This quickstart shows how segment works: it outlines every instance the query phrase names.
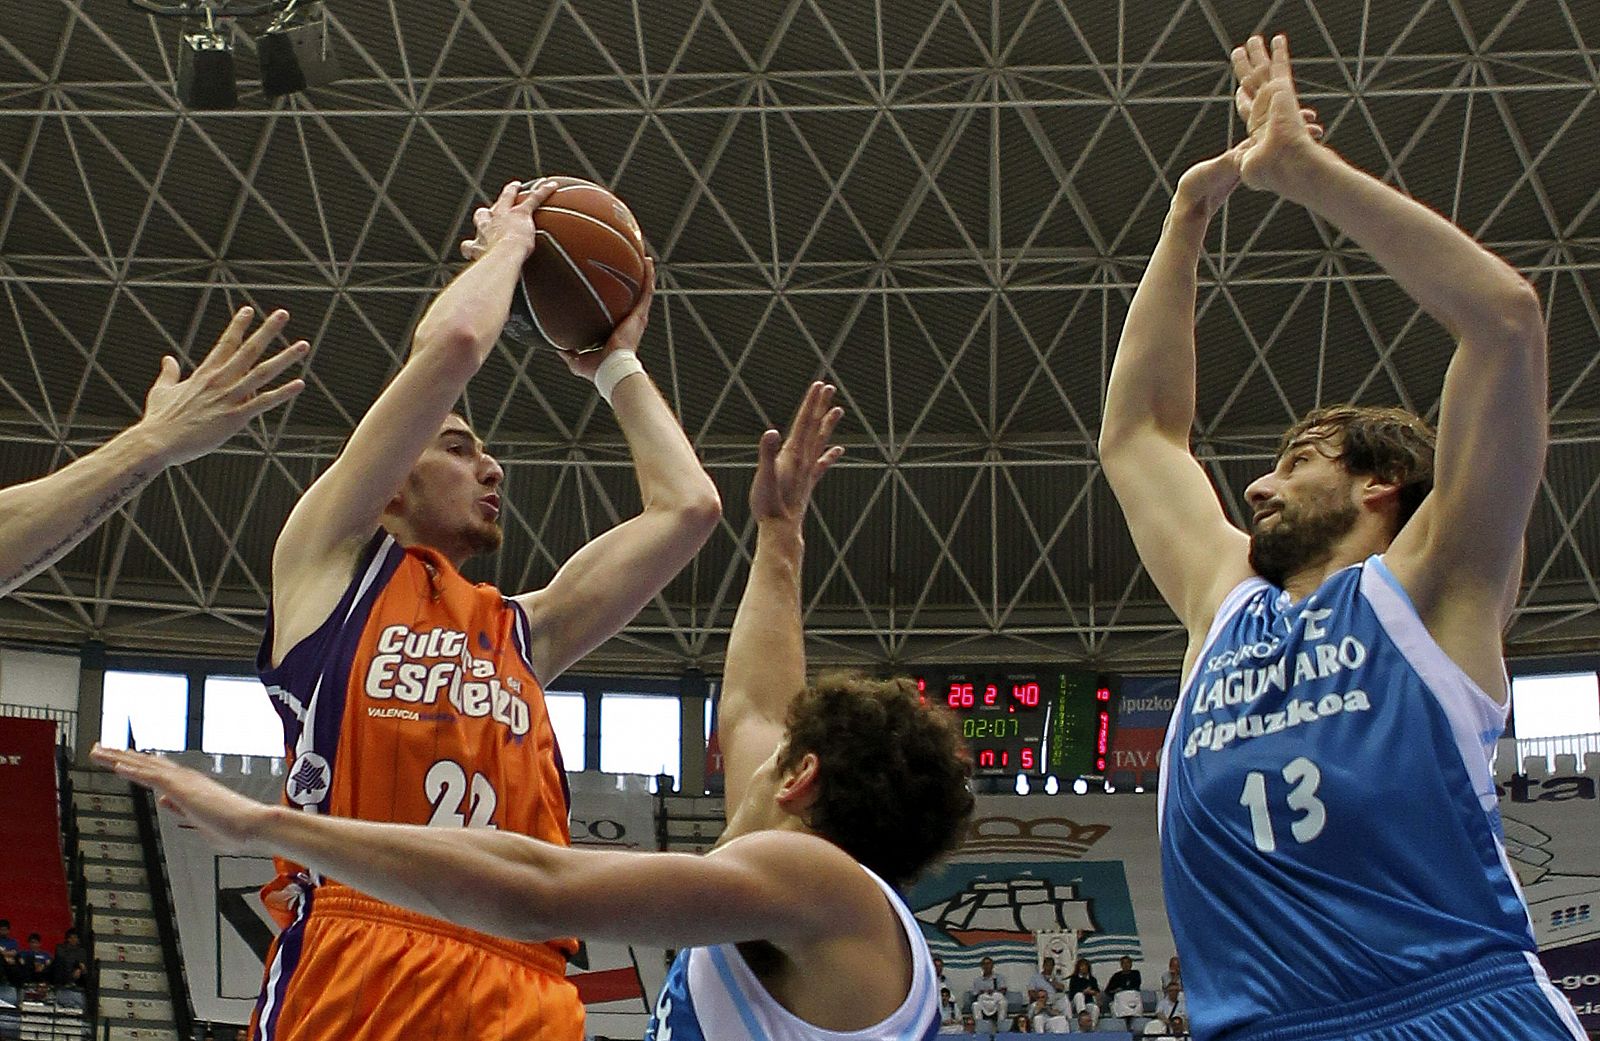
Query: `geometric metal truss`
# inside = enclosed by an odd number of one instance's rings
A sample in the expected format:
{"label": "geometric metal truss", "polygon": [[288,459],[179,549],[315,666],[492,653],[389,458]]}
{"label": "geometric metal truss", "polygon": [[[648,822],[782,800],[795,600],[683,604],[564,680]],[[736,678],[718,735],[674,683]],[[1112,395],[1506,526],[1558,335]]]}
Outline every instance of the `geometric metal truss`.
{"label": "geometric metal truss", "polygon": [[[643,354],[724,492],[725,522],[693,565],[585,667],[673,673],[693,664],[717,672],[753,538],[744,503],[759,430],[782,423],[808,379],[839,384],[848,454],[821,488],[808,538],[806,609],[813,661],[877,665],[960,659],[1059,660],[1117,668],[1174,668],[1183,638],[1140,567],[1099,470],[1094,444],[1107,372],[1124,315],[1181,171],[1236,139],[1227,49],[1258,28],[1290,33],[1302,92],[1344,155],[1448,214],[1528,274],[1544,300],[1551,337],[1552,448],[1529,536],[1528,568],[1510,638],[1513,654],[1592,649],[1600,630],[1600,185],[1592,158],[1600,133],[1600,5],[1578,0],[1242,3],[1232,0],[594,0],[329,3],[327,17],[346,80],[276,101],[255,90],[250,33],[234,30],[242,99],[235,112],[189,113],[175,101],[178,26],[109,0],[59,0],[0,21],[0,475],[6,484],[59,466],[132,421],[163,352],[196,361],[238,304],[291,309],[290,333],[312,340],[307,392],[209,457],[163,475],[88,542],[0,604],[0,637],[247,656],[264,622],[272,542],[288,510],[401,361],[411,326],[452,271],[473,209],[509,178],[561,171],[611,184],[639,215],[662,282]],[[1451,344],[1352,244],[1302,210],[1241,190],[1217,220],[1200,275],[1201,381],[1195,443],[1236,520],[1245,483],[1270,465],[1278,430],[1310,406],[1340,400],[1397,403],[1432,414]],[[580,543],[638,505],[624,444],[607,410],[552,357],[500,347],[468,391],[465,412],[507,468],[505,548],[471,572],[511,591],[540,584]]]}

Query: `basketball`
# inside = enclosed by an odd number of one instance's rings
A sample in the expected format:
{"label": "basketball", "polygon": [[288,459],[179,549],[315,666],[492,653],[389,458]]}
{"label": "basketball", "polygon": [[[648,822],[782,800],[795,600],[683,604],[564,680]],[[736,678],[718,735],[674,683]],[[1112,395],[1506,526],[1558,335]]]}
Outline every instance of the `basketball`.
{"label": "basketball", "polygon": [[625,204],[606,188],[576,177],[553,177],[560,187],[534,213],[537,244],[523,268],[506,333],[517,341],[581,354],[602,348],[616,325],[629,313],[644,288],[645,252],[640,226]]}

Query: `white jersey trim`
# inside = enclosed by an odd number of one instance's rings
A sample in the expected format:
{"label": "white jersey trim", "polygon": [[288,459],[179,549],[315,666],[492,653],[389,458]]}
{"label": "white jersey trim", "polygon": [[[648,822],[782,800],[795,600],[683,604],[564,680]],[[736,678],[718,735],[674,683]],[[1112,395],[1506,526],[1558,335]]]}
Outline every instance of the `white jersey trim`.
{"label": "white jersey trim", "polygon": [[692,949],[688,967],[689,991],[706,1041],[731,1041],[730,1028],[739,1028],[752,1041],[918,1041],[937,1026],[939,1011],[932,957],[917,921],[890,885],[863,865],[862,870],[878,884],[896,915],[910,948],[913,971],[907,997],[895,1011],[878,1023],[856,1031],[829,1031],[808,1022],[781,1006],[770,994],[732,944]]}
{"label": "white jersey trim", "polygon": [[1163,742],[1158,768],[1158,838],[1164,825],[1169,768],[1170,750],[1195,679],[1201,671],[1206,658],[1222,631],[1258,591],[1272,588],[1271,584],[1259,575],[1253,575],[1243,580],[1229,592],[1217,609],[1201,647],[1181,685]]}

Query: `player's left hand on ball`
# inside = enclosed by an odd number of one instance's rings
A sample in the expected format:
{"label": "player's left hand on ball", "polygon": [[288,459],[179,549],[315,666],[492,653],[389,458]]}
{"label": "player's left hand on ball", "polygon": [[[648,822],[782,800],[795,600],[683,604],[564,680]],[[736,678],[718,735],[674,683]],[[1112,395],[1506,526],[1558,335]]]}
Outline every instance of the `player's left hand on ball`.
{"label": "player's left hand on ball", "polygon": [[201,830],[209,838],[221,845],[257,848],[260,835],[271,807],[254,801],[199,773],[167,759],[145,753],[105,748],[97,743],[90,752],[91,760],[134,783],[150,789],[161,804]]}
{"label": "player's left hand on ball", "polygon": [[559,188],[555,179],[545,178],[526,184],[519,181],[509,182],[490,206],[477,208],[473,214],[475,237],[460,243],[462,256],[469,261],[478,259],[500,242],[514,242],[530,254],[535,245],[532,213]]}
{"label": "player's left hand on ball", "polygon": [[636,351],[647,326],[654,293],[655,269],[653,259],[646,257],[644,262],[643,289],[632,310],[616,326],[602,349],[579,354],[568,351],[557,351],[573,374],[592,380],[602,361],[614,352],[620,350]]}

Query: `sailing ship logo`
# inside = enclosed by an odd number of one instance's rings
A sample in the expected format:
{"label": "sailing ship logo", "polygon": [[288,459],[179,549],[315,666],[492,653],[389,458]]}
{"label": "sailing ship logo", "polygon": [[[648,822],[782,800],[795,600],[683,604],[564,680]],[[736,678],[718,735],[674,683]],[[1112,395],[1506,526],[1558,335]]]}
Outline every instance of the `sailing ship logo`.
{"label": "sailing ship logo", "polygon": [[1036,932],[1074,931],[1099,932],[1092,913],[1091,900],[1079,896],[1076,883],[1064,883],[1026,875],[996,880],[982,876],[969,880],[965,888],[941,903],[914,912],[918,920],[942,932],[964,947],[997,942],[1019,942],[1032,944]]}

